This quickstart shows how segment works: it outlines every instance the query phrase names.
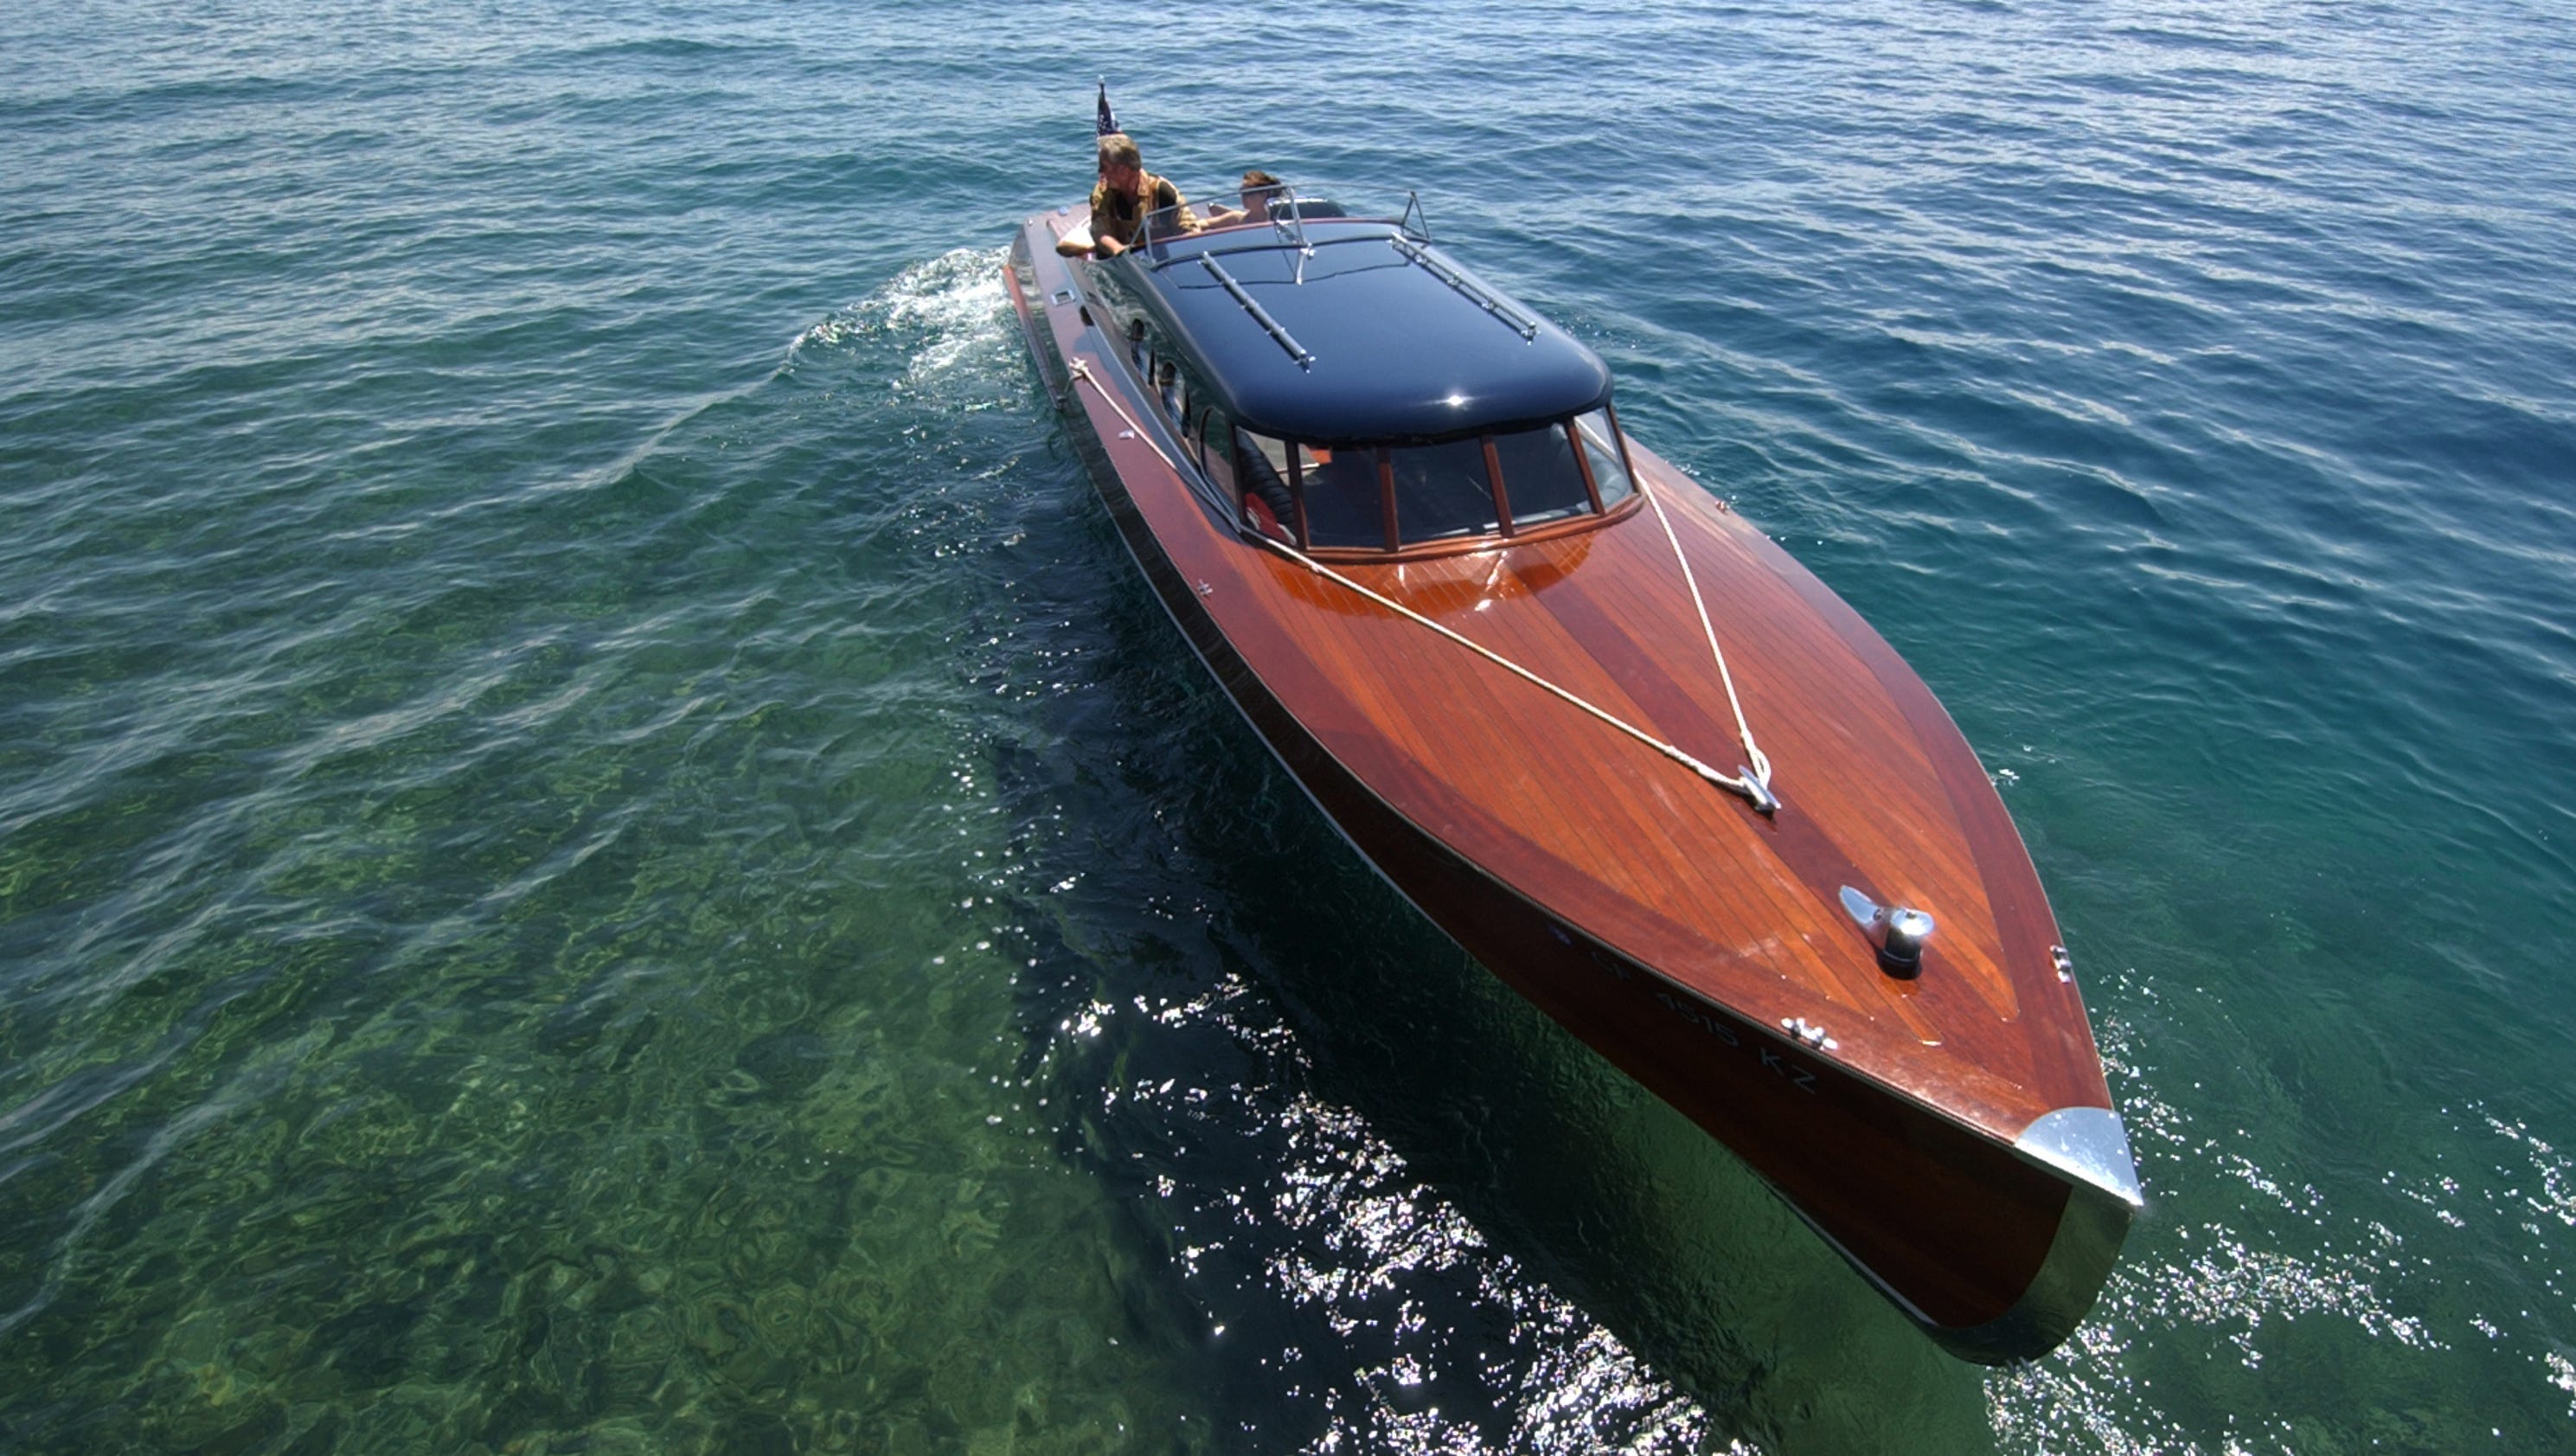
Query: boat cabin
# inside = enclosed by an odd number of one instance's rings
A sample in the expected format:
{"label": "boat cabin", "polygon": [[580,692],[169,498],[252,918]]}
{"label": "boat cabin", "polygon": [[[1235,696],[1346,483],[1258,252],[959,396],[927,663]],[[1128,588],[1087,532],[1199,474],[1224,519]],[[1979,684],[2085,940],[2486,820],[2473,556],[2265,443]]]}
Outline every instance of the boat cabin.
{"label": "boat cabin", "polygon": [[1174,442],[1242,527],[1328,560],[1434,555],[1586,529],[1625,514],[1638,500],[1611,404],[1611,375],[1594,352],[1498,292],[1433,247],[1417,201],[1377,209],[1280,187],[1212,219],[1169,208],[1150,216],[1134,249],[1091,268],[1094,307],[1105,302],[1137,378],[1162,408]]}

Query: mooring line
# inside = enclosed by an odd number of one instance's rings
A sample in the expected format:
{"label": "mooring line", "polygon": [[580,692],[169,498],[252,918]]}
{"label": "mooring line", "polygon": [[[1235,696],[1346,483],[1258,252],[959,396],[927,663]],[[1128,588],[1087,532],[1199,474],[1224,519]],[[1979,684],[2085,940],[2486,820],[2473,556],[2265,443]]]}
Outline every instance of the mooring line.
{"label": "mooring line", "polygon": [[1778,803],[1769,786],[1773,766],[1755,740],[1693,570],[1656,492],[1640,476],[1635,483],[1654,509],[1679,564],[1717,666],[1739,733],[1739,740],[1750,762],[1742,771],[1751,782],[1749,796],[1769,814]]}
{"label": "mooring line", "polygon": [[[1754,763],[1735,774],[1725,774],[1667,740],[1655,736],[1527,668],[1310,557],[1298,549],[1258,531],[1250,533],[1254,542],[1473,652],[1675,762],[1711,784],[1742,796],[1765,817],[1776,814],[1780,803],[1768,786],[1770,763],[1754,743],[1695,580],[1667,518],[1664,523],[1716,658],[1743,744]],[[1079,358],[1068,360],[1072,377],[1089,384],[1138,439],[1142,439],[1178,472],[1179,468]],[[1649,495],[1661,520],[1662,506]]]}
{"label": "mooring line", "polygon": [[1734,775],[1723,773],[1674,744],[1649,733],[1525,667],[1308,556],[1289,545],[1256,531],[1252,538],[1266,548],[1474,652],[1677,763],[1712,784],[1741,795],[1765,816],[1776,813],[1778,802],[1763,782],[1747,772]]}

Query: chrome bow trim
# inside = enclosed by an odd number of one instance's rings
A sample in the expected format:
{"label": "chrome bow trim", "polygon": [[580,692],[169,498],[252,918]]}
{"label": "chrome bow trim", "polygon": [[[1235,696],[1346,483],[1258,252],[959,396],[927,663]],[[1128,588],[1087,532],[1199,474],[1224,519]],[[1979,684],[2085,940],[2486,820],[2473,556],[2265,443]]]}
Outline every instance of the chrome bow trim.
{"label": "chrome bow trim", "polygon": [[2133,1157],[2123,1123],[2116,1112],[2106,1108],[2076,1107],[2057,1109],[2034,1120],[2015,1141],[2015,1149],[2024,1156],[2120,1198],[2134,1208],[2144,1204]]}

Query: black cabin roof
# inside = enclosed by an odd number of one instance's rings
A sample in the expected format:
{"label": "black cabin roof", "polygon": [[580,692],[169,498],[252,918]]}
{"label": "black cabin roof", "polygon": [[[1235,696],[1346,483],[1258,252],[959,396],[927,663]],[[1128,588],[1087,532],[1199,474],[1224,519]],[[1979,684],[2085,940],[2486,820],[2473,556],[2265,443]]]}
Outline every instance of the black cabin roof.
{"label": "black cabin roof", "polygon": [[1310,256],[1266,224],[1161,239],[1108,265],[1132,287],[1141,283],[1168,333],[1240,426],[1274,436],[1323,444],[1416,442],[1541,424],[1605,405],[1613,389],[1608,368],[1591,350],[1470,274],[1447,256],[1387,222],[1307,221],[1303,228]]}

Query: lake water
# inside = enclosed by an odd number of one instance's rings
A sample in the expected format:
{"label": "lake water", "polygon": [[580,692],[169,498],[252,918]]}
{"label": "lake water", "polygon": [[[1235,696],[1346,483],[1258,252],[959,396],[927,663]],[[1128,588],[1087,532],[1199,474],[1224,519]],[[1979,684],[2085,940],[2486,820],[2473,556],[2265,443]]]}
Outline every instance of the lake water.
{"label": "lake water", "polygon": [[[2576,24],[2562,6],[2315,3],[1226,6],[874,5],[39,0],[0,17],[0,1449],[28,1452],[2527,1452],[2576,1449],[2576,934]],[[1941,1357],[1723,1153],[1500,989],[1354,860],[1226,706],[1134,574],[1027,364],[998,276],[1013,221],[1083,192],[1099,76],[1155,166],[1200,195],[1244,168],[1419,188],[1441,240],[1609,358],[1630,428],[1784,542],[1904,651],[1980,750],[2051,888],[2136,1145],[2149,1204],[2093,1320],[2046,1360],[1988,1372]]]}

